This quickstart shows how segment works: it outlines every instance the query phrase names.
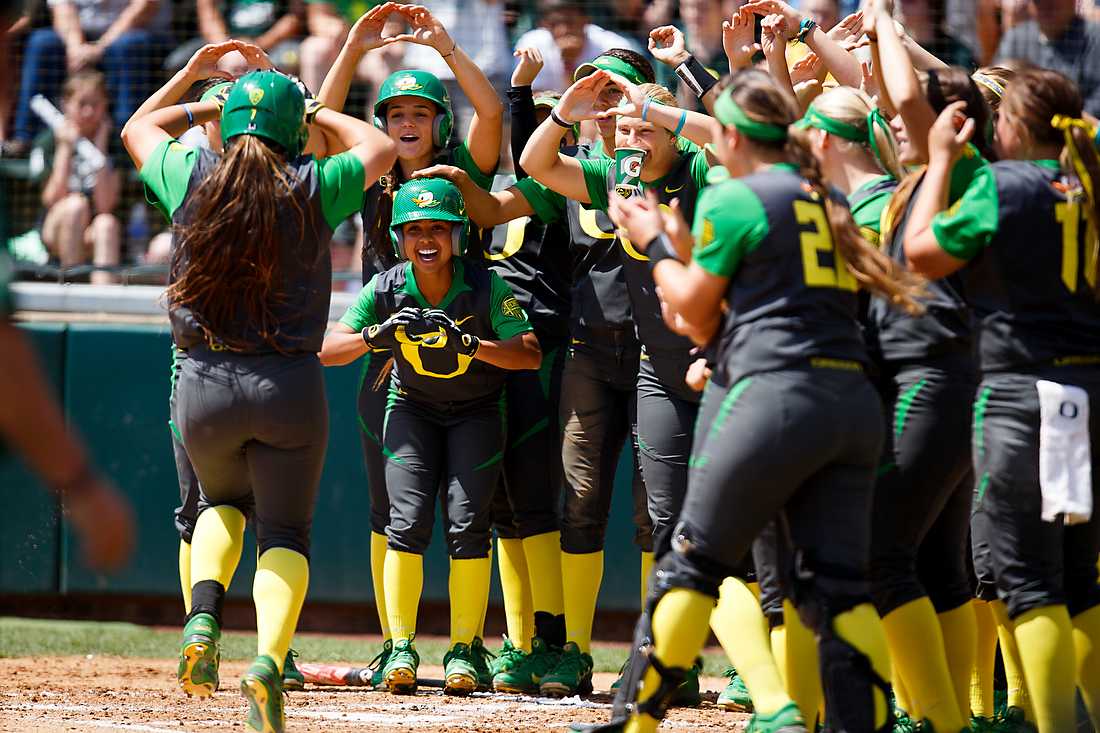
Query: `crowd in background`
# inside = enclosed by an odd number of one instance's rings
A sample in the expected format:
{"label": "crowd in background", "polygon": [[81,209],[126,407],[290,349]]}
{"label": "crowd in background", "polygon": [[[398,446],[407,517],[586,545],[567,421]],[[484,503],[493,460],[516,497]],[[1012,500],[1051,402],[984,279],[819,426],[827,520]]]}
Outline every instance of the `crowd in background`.
{"label": "crowd in background", "polygon": [[[118,132],[143,99],[200,46],[233,37],[257,43],[279,68],[295,74],[316,93],[355,20],[376,2],[368,0],[29,0],[0,40],[0,172],[0,242],[7,241],[17,261],[70,268],[92,263],[102,268],[83,275],[98,283],[118,282],[117,265],[166,265],[167,239],[127,166],[121,164]],[[672,23],[683,30],[690,52],[718,75],[730,69],[722,42],[722,22],[735,14],[741,0],[433,0],[427,4],[503,96],[519,49],[536,48],[545,62],[533,84],[534,91],[564,91],[577,67],[611,46],[646,51],[649,29]],[[1088,112],[1100,116],[1100,7],[1095,0],[901,0],[895,14],[910,38],[946,63],[969,68],[1017,59],[1060,71],[1080,85]],[[419,45],[388,45],[366,54],[357,70],[357,95],[348,109],[363,116],[379,83],[400,68],[427,69],[449,86],[460,128],[473,112],[445,62]],[[827,29],[858,8],[859,0],[799,0],[798,7]],[[350,221],[334,238],[334,269],[355,271],[362,235]],[[63,114],[65,123],[51,130],[35,110],[36,94],[52,101]],[[658,80],[676,94],[681,105],[695,104],[668,65],[658,64]],[[249,67],[237,54],[223,61],[224,69],[238,75]],[[511,170],[508,149],[504,146],[500,171]]]}

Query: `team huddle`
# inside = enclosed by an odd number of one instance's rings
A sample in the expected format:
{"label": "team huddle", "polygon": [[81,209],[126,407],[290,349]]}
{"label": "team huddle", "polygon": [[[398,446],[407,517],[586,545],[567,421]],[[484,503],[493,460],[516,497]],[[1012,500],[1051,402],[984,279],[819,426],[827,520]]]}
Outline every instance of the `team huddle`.
{"label": "team huddle", "polygon": [[[1100,520],[1095,516],[1092,474],[1100,468],[1100,420],[1088,405],[1100,394],[1100,134],[1072,82],[1051,70],[947,67],[902,36],[883,0],[826,31],[780,0],[753,0],[724,24],[732,75],[720,80],[690,54],[675,27],[654,29],[649,50],[693,92],[704,112],[679,106],[641,53],[611,48],[581,67],[561,94],[532,94],[539,56],[523,50],[507,96],[516,183],[493,192],[506,115],[496,89],[425,7],[385,2],[360,18],[317,94],[274,69],[259,48],[237,40],[205,47],[133,115],[121,135],[152,201],[173,224],[173,249],[168,301],[174,344],[170,418],[180,482],[180,575],[187,614],[177,680],[186,694],[205,698],[217,690],[222,603],[240,558],[246,520],[257,535],[257,657],[240,682],[255,731],[284,731],[283,691],[303,686],[290,646],[308,585],[311,523],[328,438],[323,366],[360,362],[359,419],[370,498],[370,574],[384,641],[370,683],[398,695],[416,693],[420,660],[415,641],[425,555],[440,505],[450,566],[450,648],[443,660],[445,694],[491,691],[560,697],[592,693],[592,631],[614,475],[624,447],[634,454],[633,498],[643,607],[606,730],[654,731],[671,706],[699,704],[700,651],[712,629],[733,664],[719,706],[751,713],[750,732],[1074,731],[1076,689],[1100,723]],[[421,43],[439,51],[474,110],[463,137],[444,83],[424,70],[397,71],[380,88],[370,122],[340,113],[362,55],[390,43]],[[363,218],[363,290],[328,332],[332,231],[351,215]],[[494,656],[482,641],[494,552],[504,593],[508,637]],[[238,50],[257,70],[233,81],[216,70],[219,57]],[[995,709],[992,679],[998,645],[1009,684],[1007,705]],[[400,17],[410,32],[384,36],[390,17]]]}

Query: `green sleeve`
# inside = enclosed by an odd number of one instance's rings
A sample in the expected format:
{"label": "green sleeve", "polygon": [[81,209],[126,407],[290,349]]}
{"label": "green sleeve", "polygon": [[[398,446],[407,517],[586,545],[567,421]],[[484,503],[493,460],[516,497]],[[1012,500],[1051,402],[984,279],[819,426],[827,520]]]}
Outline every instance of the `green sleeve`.
{"label": "green sleeve", "polygon": [[704,189],[697,206],[693,229],[696,246],[693,257],[700,267],[712,274],[721,277],[731,277],[738,267],[742,258],[757,248],[770,231],[766,212],[761,201],[743,182],[733,179],[724,183]]}
{"label": "green sleeve", "polygon": [[496,171],[496,169],[487,173],[481,170],[473,159],[466,143],[462,142],[458,147],[454,149],[453,156],[454,164],[465,171],[478,186],[486,190],[491,190]]}
{"label": "green sleeve", "polygon": [[356,300],[339,320],[340,323],[356,331],[360,331],[364,328],[374,325],[378,322],[375,312],[375,289],[378,278],[376,274],[361,290]]}
{"label": "green sleeve", "polygon": [[931,223],[931,229],[940,247],[949,254],[959,259],[969,260],[977,256],[984,247],[989,245],[998,227],[999,205],[995,178],[991,168],[987,166],[977,172],[966,191],[947,211],[936,214]]}
{"label": "green sleeve", "polygon": [[973,144],[967,144],[962,155],[953,168],[951,173],[949,189],[949,203],[953,204],[966,190],[978,171],[987,166],[988,162]]}
{"label": "green sleeve", "polygon": [[892,195],[893,191],[881,191],[866,198],[850,211],[865,240],[877,247],[880,241],[881,225],[881,217],[884,210],[888,205]]}
{"label": "green sleeve", "polygon": [[610,158],[599,158],[595,159],[579,159],[592,208],[606,212],[609,206],[607,185],[608,181],[608,174],[614,164],[614,160]]}
{"label": "green sleeve", "polygon": [[339,154],[315,161],[316,169],[319,181],[319,191],[323,214],[330,228],[334,230],[342,221],[362,208],[364,197],[365,168],[359,158],[348,152]]}
{"label": "green sleeve", "polygon": [[692,159],[690,165],[690,174],[693,182],[699,191],[703,190],[708,184],[708,173],[711,167],[705,151],[697,149],[692,155]]}
{"label": "green sleeve", "polygon": [[199,150],[185,146],[174,139],[162,141],[144,162],[139,175],[145,186],[148,200],[170,220],[178,208],[182,205],[187,194],[191,173],[198,160]]}
{"label": "green sleeve", "polygon": [[493,271],[491,277],[491,312],[490,317],[494,332],[500,340],[507,340],[526,332],[533,330],[526,313],[516,299],[512,291],[505,281]]}
{"label": "green sleeve", "polygon": [[541,222],[547,224],[553,223],[563,216],[565,209],[565,198],[559,194],[551,190],[531,177],[526,177],[516,182],[514,186],[525,198]]}

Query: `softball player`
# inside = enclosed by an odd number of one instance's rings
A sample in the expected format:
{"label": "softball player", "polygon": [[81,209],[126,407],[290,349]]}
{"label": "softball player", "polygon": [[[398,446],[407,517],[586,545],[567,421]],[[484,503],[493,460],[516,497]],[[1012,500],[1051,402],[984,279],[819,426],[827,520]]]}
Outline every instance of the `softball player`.
{"label": "softball player", "polygon": [[[476,110],[464,141],[452,146],[453,114],[448,93],[441,80],[426,71],[410,70],[392,73],[379,88],[373,111],[373,122],[397,144],[398,160],[394,167],[370,183],[361,213],[364,235],[362,278],[364,283],[397,263],[391,240],[390,224],[394,191],[416,171],[441,161],[464,169],[481,187],[490,188],[497,167],[502,133],[502,104],[485,76],[463,49],[453,41],[443,26],[423,7],[388,2],[371,9],[356,22],[317,96],[320,101],[333,109],[342,110],[358,64],[366,53],[389,43],[407,42],[422,43],[436,48],[454,72],[457,81]],[[364,355],[357,399],[361,439],[371,501],[371,573],[373,590],[384,646],[372,664],[374,685],[379,685],[392,645],[383,578],[389,512],[381,438],[385,411],[386,375],[390,355],[383,350]],[[382,39],[382,28],[390,14],[401,15],[412,27],[412,33]],[[476,646],[485,686],[489,683],[488,661],[479,635]],[[481,241],[482,231],[474,229],[469,232],[472,245]]]}
{"label": "softball player", "polygon": [[526,314],[504,281],[478,262],[464,258],[466,218],[462,197],[450,181],[429,178],[408,182],[395,194],[392,227],[399,255],[408,261],[372,278],[336,329],[327,336],[322,356],[326,363],[345,363],[377,347],[391,349],[396,365],[389,389],[383,437],[390,513],[384,579],[394,647],[383,669],[383,683],[394,693],[415,693],[419,658],[413,640],[423,579],[423,553],[429,544],[439,490],[444,492],[450,577],[452,647],[444,659],[447,694],[467,694],[478,688],[481,674],[473,641],[479,636],[488,597],[490,569],[490,513],[504,449],[504,370],[538,369],[542,356]]}
{"label": "softball player", "polygon": [[1041,732],[1071,730],[1075,724],[1074,687],[1079,687],[1095,722],[1100,704],[1100,678],[1093,656],[1100,630],[1100,596],[1096,567],[1100,536],[1100,519],[1091,511],[1096,493],[1089,478],[1099,469],[1097,437],[1100,421],[1088,405],[1100,395],[1100,307],[1097,303],[1097,224],[1100,218],[1095,189],[1100,163],[1091,141],[1096,131],[1082,119],[1082,97],[1071,82],[1053,71],[1025,71],[1014,76],[999,111],[996,140],[1002,160],[978,172],[956,204],[948,208],[951,171],[971,132],[982,128],[972,120],[956,133],[954,116],[965,108],[960,102],[948,106],[931,129],[929,167],[905,231],[905,251],[911,267],[934,278],[960,272],[980,327],[977,350],[982,379],[974,406],[974,470],[978,478],[975,501],[993,525],[988,537],[998,596],[1007,605],[1038,727]]}
{"label": "softball player", "polygon": [[[797,115],[795,102],[763,72],[741,71],[716,101],[715,147],[733,179],[708,187],[699,203],[694,227],[695,259],[685,265],[693,246],[682,218],[661,215],[654,198],[616,201],[612,214],[635,242],[643,242],[671,319],[699,341],[717,338],[717,365],[705,390],[693,449],[689,489],[667,553],[658,560],[656,582],[635,638],[652,638],[653,646],[637,654],[630,685],[625,684],[611,729],[654,730],[666,711],[667,701],[701,647],[720,584],[733,573],[766,523],[776,518],[785,551],[787,593],[818,640],[826,708],[825,729],[888,732],[892,723],[887,704],[889,668],[885,640],[870,600],[865,571],[870,541],[869,513],[876,461],[882,444],[880,402],[863,370],[867,357],[856,320],[856,292],[859,282],[912,309],[918,285],[863,241],[843,202],[826,192],[816,160],[803,142],[787,130]],[[752,730],[804,730],[802,715],[791,701],[778,708],[754,694],[757,709]],[[625,721],[623,702],[637,701]],[[799,446],[795,455],[776,446]]]}
{"label": "softball player", "polygon": [[[897,311],[881,298],[871,300],[865,331],[875,363],[878,385],[888,411],[887,441],[875,495],[871,566],[872,592],[885,627],[895,667],[899,719],[929,720],[937,730],[958,730],[969,721],[969,686],[976,650],[977,626],[972,603],[973,593],[965,560],[973,485],[968,437],[977,375],[973,357],[971,314],[958,276],[930,281],[926,298],[927,312],[917,318]],[[899,158],[904,166],[926,163],[928,128],[950,100],[964,99],[984,132],[953,172],[952,201],[960,195],[975,172],[994,156],[985,133],[991,117],[977,86],[965,70],[952,67],[930,70],[919,80],[896,33],[894,22],[881,7],[875,14],[876,39],[887,96],[900,112],[892,122],[899,141]],[[919,170],[900,184],[885,213],[882,237],[884,247],[896,261],[905,263],[902,238],[916,191],[925,185]]]}
{"label": "softball player", "polygon": [[[168,295],[174,341],[184,357],[177,382],[176,422],[200,483],[199,514],[191,542],[192,607],[184,630],[178,679],[185,692],[205,697],[217,689],[221,606],[239,557],[246,513],[254,516],[259,551],[254,593],[257,608],[258,656],[241,681],[242,692],[251,702],[250,726],[261,731],[283,731],[282,670],[308,583],[309,532],[327,437],[327,409],[317,353],[327,318],[331,276],[327,242],[337,224],[360,207],[364,183],[393,163],[395,147],[384,135],[353,119],[314,104],[306,117],[303,93],[294,81],[271,70],[249,73],[233,86],[220,117],[225,154],[186,148],[172,136],[219,115],[216,101],[160,109],[128,125],[123,140],[158,208],[173,219],[177,240]],[[300,154],[309,133],[308,121],[348,151],[321,161]]]}

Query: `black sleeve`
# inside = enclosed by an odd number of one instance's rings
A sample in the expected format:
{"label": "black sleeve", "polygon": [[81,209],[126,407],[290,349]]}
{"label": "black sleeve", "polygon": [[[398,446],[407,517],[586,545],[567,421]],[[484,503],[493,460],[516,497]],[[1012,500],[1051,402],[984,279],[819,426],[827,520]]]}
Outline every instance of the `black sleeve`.
{"label": "black sleeve", "polygon": [[530,86],[511,86],[507,93],[510,107],[511,123],[511,148],[514,168],[517,181],[527,177],[526,173],[521,168],[519,162],[523,149],[537,127],[532,89]]}

